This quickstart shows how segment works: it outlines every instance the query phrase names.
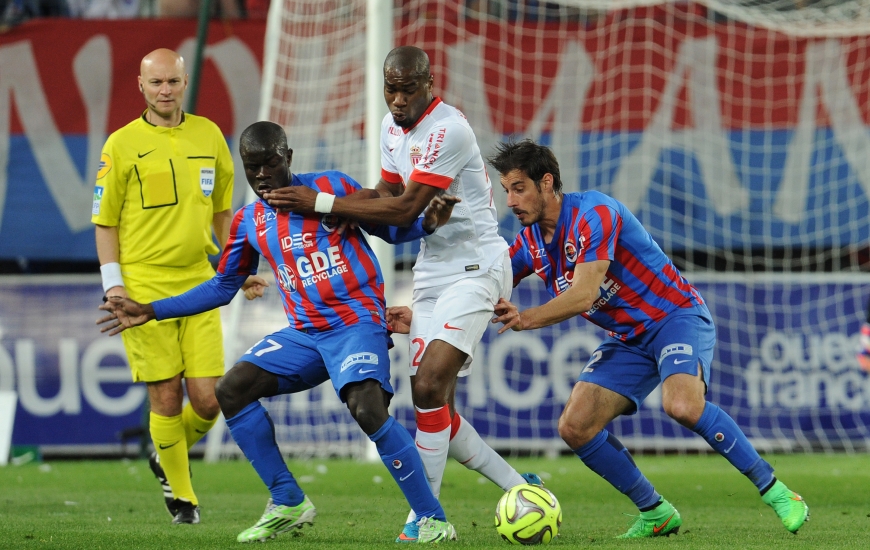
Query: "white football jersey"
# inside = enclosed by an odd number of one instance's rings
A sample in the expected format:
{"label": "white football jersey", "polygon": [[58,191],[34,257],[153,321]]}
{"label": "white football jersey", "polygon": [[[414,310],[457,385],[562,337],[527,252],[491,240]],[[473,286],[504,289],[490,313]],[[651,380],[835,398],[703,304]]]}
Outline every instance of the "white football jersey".
{"label": "white football jersey", "polygon": [[431,185],[461,198],[461,202],[456,205],[448,222],[423,240],[414,268],[414,287],[419,288],[448,284],[464,277],[473,277],[484,273],[496,260],[500,261],[509,244],[498,234],[497,214],[493,201],[493,192],[475,136],[464,115],[457,109],[436,98],[412,129],[406,130],[396,125],[388,113],[382,123],[381,139],[382,177],[386,182],[406,184],[412,180],[420,184]]}

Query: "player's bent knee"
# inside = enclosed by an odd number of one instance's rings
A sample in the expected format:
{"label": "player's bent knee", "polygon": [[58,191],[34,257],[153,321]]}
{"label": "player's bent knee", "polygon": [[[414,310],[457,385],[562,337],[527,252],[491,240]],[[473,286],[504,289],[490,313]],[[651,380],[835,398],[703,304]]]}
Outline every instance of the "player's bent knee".
{"label": "player's bent knee", "polygon": [[377,381],[368,380],[361,383],[349,385],[345,392],[346,403],[349,411],[360,427],[367,435],[371,435],[377,431],[387,419],[389,414],[384,396],[385,392]]}
{"label": "player's bent knee", "polygon": [[197,415],[206,420],[213,420],[221,410],[217,397],[215,388],[215,394],[209,397],[210,398],[201,397],[195,401],[191,400],[191,404]]}
{"label": "player's bent knee", "polygon": [[575,449],[584,445],[593,439],[597,433],[601,432],[601,428],[584,421],[582,417],[563,413],[559,418],[557,430],[560,436],[571,449]]}
{"label": "player's bent knee", "polygon": [[226,418],[231,418],[246,406],[262,397],[274,396],[277,391],[277,379],[274,374],[269,373],[250,363],[239,362],[231,370],[218,381],[215,387],[215,395],[221,410]]}
{"label": "player's bent knee", "polygon": [[578,426],[568,420],[563,416],[560,419],[558,423],[558,433],[563,440],[571,449],[575,449],[585,444],[590,438],[588,439],[584,437],[584,431]]}
{"label": "player's bent knee", "polygon": [[226,378],[221,378],[217,383],[215,387],[215,395],[221,410],[227,417],[227,409],[231,407],[234,396],[232,385]]}
{"label": "player's bent knee", "polygon": [[451,386],[443,383],[437,379],[429,377],[420,377],[419,370],[412,391],[412,397],[415,406],[425,409],[436,408],[440,407],[447,403],[449,390]]}
{"label": "player's bent knee", "polygon": [[693,399],[672,399],[662,404],[663,408],[667,415],[682,425],[691,428],[696,425],[703,412],[704,406],[703,400],[700,403]]}

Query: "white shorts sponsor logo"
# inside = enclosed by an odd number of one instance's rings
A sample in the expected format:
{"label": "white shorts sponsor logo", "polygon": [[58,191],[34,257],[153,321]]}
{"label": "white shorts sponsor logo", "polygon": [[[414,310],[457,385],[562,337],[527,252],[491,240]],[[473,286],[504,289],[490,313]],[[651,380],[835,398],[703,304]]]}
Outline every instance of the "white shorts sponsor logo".
{"label": "white shorts sponsor logo", "polygon": [[361,352],[347,356],[341,365],[340,372],[343,372],[355,365],[362,364],[378,365],[378,358],[377,354],[369,352]]}
{"label": "white shorts sponsor logo", "polygon": [[[693,356],[693,348],[691,345],[683,343],[676,343],[665,347],[662,351],[659,358],[659,365],[668,356],[676,354]],[[679,364],[676,360],[674,364]],[[680,361],[681,363],[686,361]]]}

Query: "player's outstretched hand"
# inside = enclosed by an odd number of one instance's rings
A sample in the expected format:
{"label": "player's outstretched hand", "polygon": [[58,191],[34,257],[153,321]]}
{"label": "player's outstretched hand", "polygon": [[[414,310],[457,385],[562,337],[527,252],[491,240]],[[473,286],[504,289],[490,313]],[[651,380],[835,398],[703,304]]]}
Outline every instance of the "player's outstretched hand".
{"label": "player's outstretched hand", "polygon": [[284,212],[288,211],[298,213],[313,213],[317,191],[305,186],[299,185],[269,190],[263,197],[269,205],[278,210]]}
{"label": "player's outstretched hand", "polygon": [[111,337],[126,329],[141,325],[155,318],[153,307],[149,304],[141,304],[130,299],[117,296],[110,296],[98,309],[109,312],[109,314],[97,320],[95,324],[99,325],[102,333],[108,332]]}
{"label": "player's outstretched hand", "polygon": [[514,331],[522,331],[523,329],[521,314],[516,306],[504,298],[500,298],[494,308],[494,312],[496,316],[491,323],[502,323],[504,326],[499,329],[497,333],[501,334],[510,329]]}
{"label": "player's outstretched hand", "polygon": [[459,197],[445,194],[439,196],[437,195],[431,200],[424,212],[423,227],[427,232],[432,233],[439,227],[445,225],[451,216],[454,205],[462,201]]}
{"label": "player's outstretched hand", "polygon": [[242,289],[247,300],[253,300],[259,297],[263,297],[266,288],[270,286],[269,282],[257,275],[250,275],[243,284]]}
{"label": "player's outstretched hand", "polygon": [[402,334],[408,334],[410,331],[410,327],[412,319],[412,312],[410,308],[406,306],[394,306],[386,308],[386,319],[390,330],[395,333]]}

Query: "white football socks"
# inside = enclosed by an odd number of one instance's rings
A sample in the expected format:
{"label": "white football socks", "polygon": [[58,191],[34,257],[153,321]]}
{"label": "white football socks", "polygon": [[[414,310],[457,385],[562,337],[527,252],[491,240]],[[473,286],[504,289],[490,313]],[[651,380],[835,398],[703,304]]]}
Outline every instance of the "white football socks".
{"label": "white football socks", "polygon": [[456,413],[453,422],[460,424],[449,444],[448,456],[456,460],[469,469],[477,471],[505,491],[517,485],[526,483],[519,473],[497,453],[483,441],[479,434],[469,422]]}

